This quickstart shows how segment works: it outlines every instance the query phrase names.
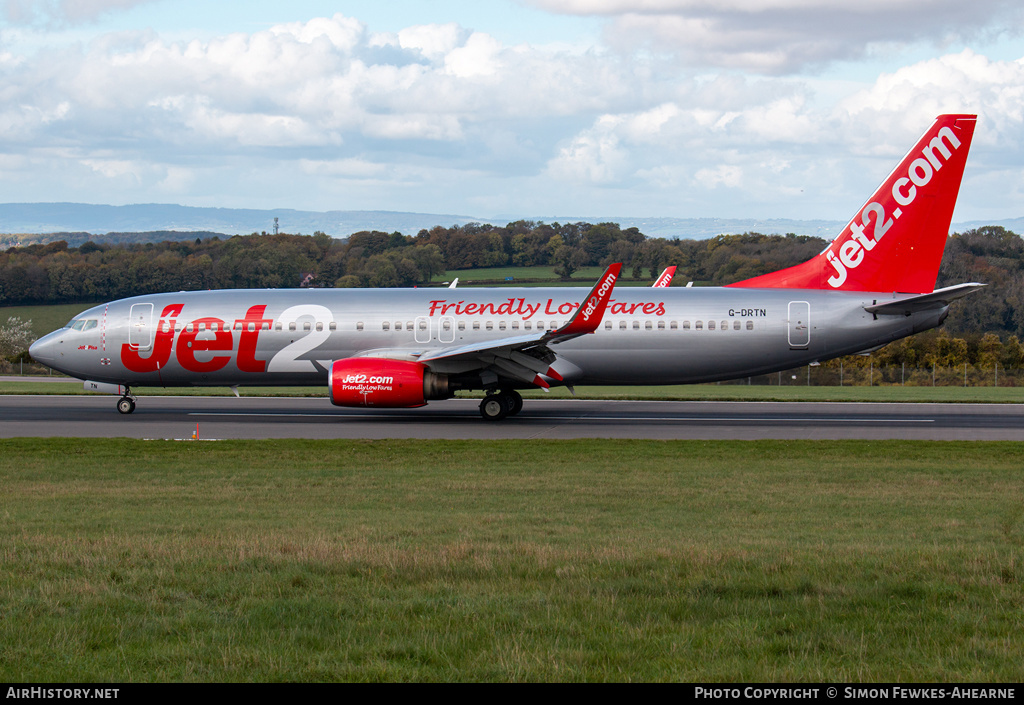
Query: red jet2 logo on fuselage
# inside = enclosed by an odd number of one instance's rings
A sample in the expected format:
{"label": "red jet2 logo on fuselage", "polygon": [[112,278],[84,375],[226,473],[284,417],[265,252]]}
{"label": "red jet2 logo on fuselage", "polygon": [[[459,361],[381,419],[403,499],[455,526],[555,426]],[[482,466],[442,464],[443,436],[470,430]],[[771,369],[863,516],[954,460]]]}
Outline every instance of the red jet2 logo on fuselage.
{"label": "red jet2 logo on fuselage", "polygon": [[[213,317],[205,317],[194,320],[179,333],[175,344],[175,334],[177,321],[185,304],[172,304],[163,309],[155,335],[152,350],[148,356],[143,357],[137,347],[125,342],[121,348],[121,359],[126,368],[137,373],[156,372],[166,367],[173,351],[179,364],[185,369],[193,372],[208,373],[223,369],[231,361],[231,354],[234,350],[234,336],[223,320]],[[238,369],[244,372],[263,373],[266,369],[267,361],[256,359],[255,355],[259,333],[265,326],[270,327],[274,321],[264,318],[265,305],[250,306],[244,319],[237,319],[234,323],[240,329],[237,362]],[[227,351],[227,355],[216,355],[204,363],[196,358],[197,353],[214,353]],[[200,333],[213,333],[213,340],[197,338]]]}

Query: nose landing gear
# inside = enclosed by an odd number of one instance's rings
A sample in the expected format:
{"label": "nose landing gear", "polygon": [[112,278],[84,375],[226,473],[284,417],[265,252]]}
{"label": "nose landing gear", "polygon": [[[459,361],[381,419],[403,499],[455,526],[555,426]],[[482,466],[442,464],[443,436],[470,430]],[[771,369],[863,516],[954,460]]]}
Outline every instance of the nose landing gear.
{"label": "nose landing gear", "polygon": [[135,397],[130,395],[130,391],[126,386],[124,394],[117,402],[117,409],[120,414],[130,414],[135,410],[136,406]]}

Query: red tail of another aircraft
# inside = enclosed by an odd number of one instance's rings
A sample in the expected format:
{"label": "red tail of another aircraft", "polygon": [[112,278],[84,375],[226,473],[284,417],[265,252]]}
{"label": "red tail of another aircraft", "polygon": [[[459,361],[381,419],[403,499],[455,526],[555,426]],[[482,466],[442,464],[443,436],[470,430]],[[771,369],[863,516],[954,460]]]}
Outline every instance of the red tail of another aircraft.
{"label": "red tail of another aircraft", "polygon": [[789,288],[912,293],[929,293],[933,291],[976,122],[976,115],[941,115],[851,221],[823,252],[808,262],[730,285],[734,287]]}

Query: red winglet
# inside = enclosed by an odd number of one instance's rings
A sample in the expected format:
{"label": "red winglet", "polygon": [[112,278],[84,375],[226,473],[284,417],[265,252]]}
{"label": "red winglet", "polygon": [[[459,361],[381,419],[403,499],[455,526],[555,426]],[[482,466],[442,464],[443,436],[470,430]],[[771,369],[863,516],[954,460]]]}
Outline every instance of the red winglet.
{"label": "red winglet", "polygon": [[662,288],[670,286],[672,280],[678,266],[672,265],[674,266],[667,267],[660,275],[651,288]]}
{"label": "red winglet", "polygon": [[564,326],[552,332],[551,337],[570,335],[572,336],[593,333],[599,326],[610,299],[613,289],[621,270],[622,264],[616,263],[611,265],[597,282],[572,319]]}

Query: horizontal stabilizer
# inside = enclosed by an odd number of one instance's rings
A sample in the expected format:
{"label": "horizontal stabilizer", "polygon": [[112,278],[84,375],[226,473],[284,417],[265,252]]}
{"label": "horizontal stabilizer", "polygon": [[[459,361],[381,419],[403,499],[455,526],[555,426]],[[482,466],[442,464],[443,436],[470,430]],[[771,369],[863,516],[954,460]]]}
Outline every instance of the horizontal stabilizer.
{"label": "horizontal stabilizer", "polygon": [[924,294],[903,299],[887,301],[870,305],[864,307],[866,311],[873,314],[894,315],[904,315],[908,316],[919,311],[944,307],[952,301],[963,297],[987,285],[979,283],[966,283],[937,290],[928,294]]}

